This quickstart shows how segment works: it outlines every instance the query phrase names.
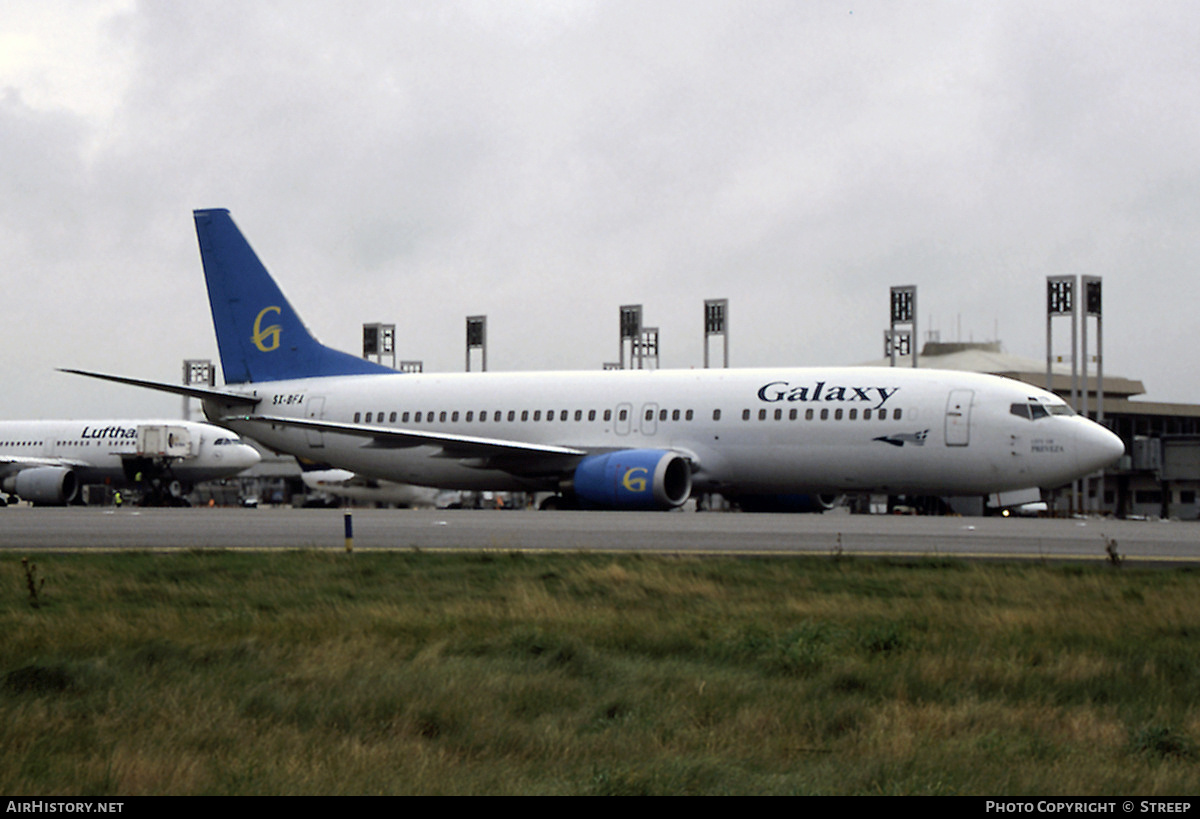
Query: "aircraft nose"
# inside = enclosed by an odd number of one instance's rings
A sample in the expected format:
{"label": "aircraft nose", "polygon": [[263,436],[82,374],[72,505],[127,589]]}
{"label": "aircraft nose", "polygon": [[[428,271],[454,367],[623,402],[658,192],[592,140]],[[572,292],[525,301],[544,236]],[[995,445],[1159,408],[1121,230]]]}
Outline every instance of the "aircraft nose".
{"label": "aircraft nose", "polygon": [[238,465],[243,469],[247,469],[255,465],[261,461],[261,455],[255,448],[246,444],[241,444],[238,448],[238,453],[236,459]]}
{"label": "aircraft nose", "polygon": [[1076,452],[1080,469],[1087,472],[1097,471],[1113,463],[1125,453],[1125,445],[1118,436],[1098,423],[1088,421],[1077,433]]}

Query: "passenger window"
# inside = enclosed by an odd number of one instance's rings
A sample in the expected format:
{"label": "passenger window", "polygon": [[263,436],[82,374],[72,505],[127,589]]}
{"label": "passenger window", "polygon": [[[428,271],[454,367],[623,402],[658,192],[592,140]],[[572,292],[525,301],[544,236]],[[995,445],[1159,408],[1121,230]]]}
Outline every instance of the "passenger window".
{"label": "passenger window", "polygon": [[796,408],[792,408],[789,412],[789,420],[793,421],[797,420],[798,416],[798,411]]}
{"label": "passenger window", "polygon": [[355,414],[354,412],[353,422],[355,423],[359,423],[361,419],[361,414],[360,412],[356,412]]}
{"label": "passenger window", "polygon": [[714,409],[712,415],[712,421],[719,421],[721,418],[721,409]]}
{"label": "passenger window", "polygon": [[813,420],[814,416],[814,410],[811,408],[807,408],[805,415],[805,419],[809,421]]}
{"label": "passenger window", "polygon": [[596,411],[593,409],[588,411],[588,421],[595,421],[596,417]]}
{"label": "passenger window", "polygon": [[[539,410],[534,411],[533,420],[536,421],[541,421],[541,411]],[[552,416],[551,418],[550,420],[552,420]]]}
{"label": "passenger window", "polygon": [[528,409],[521,412],[521,421],[524,422],[528,421],[529,413]]}
{"label": "passenger window", "polygon": [[742,419],[744,422],[750,420],[750,416],[751,412],[748,408],[743,410]]}
{"label": "passenger window", "polygon": [[850,409],[848,413],[848,420],[857,420],[857,409]]}
{"label": "passenger window", "polygon": [[893,410],[893,420],[900,420],[902,411],[899,407]]}
{"label": "passenger window", "polygon": [[686,421],[692,421],[694,417],[694,410],[690,409],[686,411],[685,418]]}
{"label": "passenger window", "polygon": [[649,421],[653,420],[653,410],[647,409],[645,412],[645,421]]}
{"label": "passenger window", "polygon": [[607,422],[611,421],[612,415],[612,409],[606,409],[603,414],[603,421]]}
{"label": "passenger window", "polygon": [[842,420],[843,416],[843,409],[839,408],[835,410],[834,417],[835,420]]}
{"label": "passenger window", "polygon": [[364,423],[371,423],[372,419],[372,413],[369,412],[365,414]]}
{"label": "passenger window", "polygon": [[821,410],[820,416],[820,420],[824,421],[829,419],[829,409],[825,408]]}
{"label": "passenger window", "polygon": [[869,408],[863,410],[863,420],[870,420],[872,415],[872,410]]}
{"label": "passenger window", "polygon": [[887,420],[887,409],[879,409],[879,420]]}
{"label": "passenger window", "polygon": [[576,410],[574,419],[577,423],[582,420],[582,414],[583,416],[582,410]]}
{"label": "passenger window", "polygon": [[662,409],[659,414],[659,420],[666,422],[668,415],[668,410]]}
{"label": "passenger window", "polygon": [[441,411],[439,417],[439,421],[443,423],[447,420],[447,415],[446,411]]}
{"label": "passenger window", "polygon": [[397,413],[395,412],[391,412],[389,416],[389,423],[395,423],[397,419]]}
{"label": "passenger window", "polygon": [[507,420],[512,423],[515,419],[515,411],[509,410],[511,411],[508,411]]}
{"label": "passenger window", "polygon": [[679,421],[681,416],[681,411],[677,409],[672,411],[672,421]]}
{"label": "passenger window", "polygon": [[406,410],[402,415],[402,423],[406,424],[409,423],[410,417],[410,413]]}
{"label": "passenger window", "polygon": [[564,422],[568,420],[568,411],[563,409],[560,413],[560,421]]}
{"label": "passenger window", "polygon": [[626,421],[628,418],[628,409],[621,409],[619,413],[618,421]]}
{"label": "passenger window", "polygon": [[468,423],[472,422],[474,417],[473,411],[467,411],[464,420]]}
{"label": "passenger window", "polygon": [[782,420],[782,409],[777,408],[774,413],[774,420],[778,421]]}

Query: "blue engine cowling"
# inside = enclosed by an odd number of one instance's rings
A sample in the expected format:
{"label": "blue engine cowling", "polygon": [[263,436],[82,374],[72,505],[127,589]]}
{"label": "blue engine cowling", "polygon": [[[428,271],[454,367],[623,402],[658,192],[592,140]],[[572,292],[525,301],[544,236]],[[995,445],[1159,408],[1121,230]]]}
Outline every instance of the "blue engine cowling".
{"label": "blue engine cowling", "polygon": [[596,507],[618,509],[666,509],[680,506],[690,497],[692,482],[691,468],[687,459],[678,453],[665,450],[624,450],[605,454],[588,456],[579,463],[573,474],[572,488],[576,498],[584,504]]}
{"label": "blue engine cowling", "polygon": [[821,513],[834,508],[843,498],[838,495],[816,494],[775,494],[771,495],[754,495],[736,496],[729,498],[738,504],[743,511],[755,513]]}

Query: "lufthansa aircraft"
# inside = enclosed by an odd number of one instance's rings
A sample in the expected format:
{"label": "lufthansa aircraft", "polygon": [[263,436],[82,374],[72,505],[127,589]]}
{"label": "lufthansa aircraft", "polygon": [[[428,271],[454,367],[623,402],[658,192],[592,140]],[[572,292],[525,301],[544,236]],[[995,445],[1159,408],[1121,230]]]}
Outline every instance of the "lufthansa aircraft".
{"label": "lufthansa aircraft", "polygon": [[772,496],[866,491],[893,494],[974,495],[1057,486],[1105,467],[1123,454],[1123,443],[1110,431],[1076,414],[1056,395],[1013,380],[973,373],[893,368],[754,369],[430,374],[404,374],[320,344],[309,332],[225,209],[195,211],[194,217],[226,385],[225,389],[197,389],[110,375],[73,372],[200,397],[208,417],[278,450],[378,479],[450,489],[552,491],[562,504],[596,508],[646,509],[680,507],[693,493],[712,492],[751,501]]}
{"label": "lufthansa aircraft", "polygon": [[178,502],[194,483],[233,476],[259,462],[260,454],[228,430],[202,423],[165,420],[0,421],[0,488],[11,496],[42,505],[63,505],[78,501],[80,486],[101,483],[118,486],[139,486],[147,491],[147,500],[154,502]]}

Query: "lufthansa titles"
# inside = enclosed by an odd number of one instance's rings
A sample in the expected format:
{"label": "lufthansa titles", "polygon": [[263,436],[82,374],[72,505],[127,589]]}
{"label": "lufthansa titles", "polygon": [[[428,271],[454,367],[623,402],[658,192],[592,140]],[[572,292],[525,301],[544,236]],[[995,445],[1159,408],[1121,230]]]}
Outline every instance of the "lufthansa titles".
{"label": "lufthansa titles", "polygon": [[86,439],[133,439],[137,437],[137,428],[133,427],[127,428],[113,425],[102,428],[93,428],[85,426],[81,434],[81,438]]}

